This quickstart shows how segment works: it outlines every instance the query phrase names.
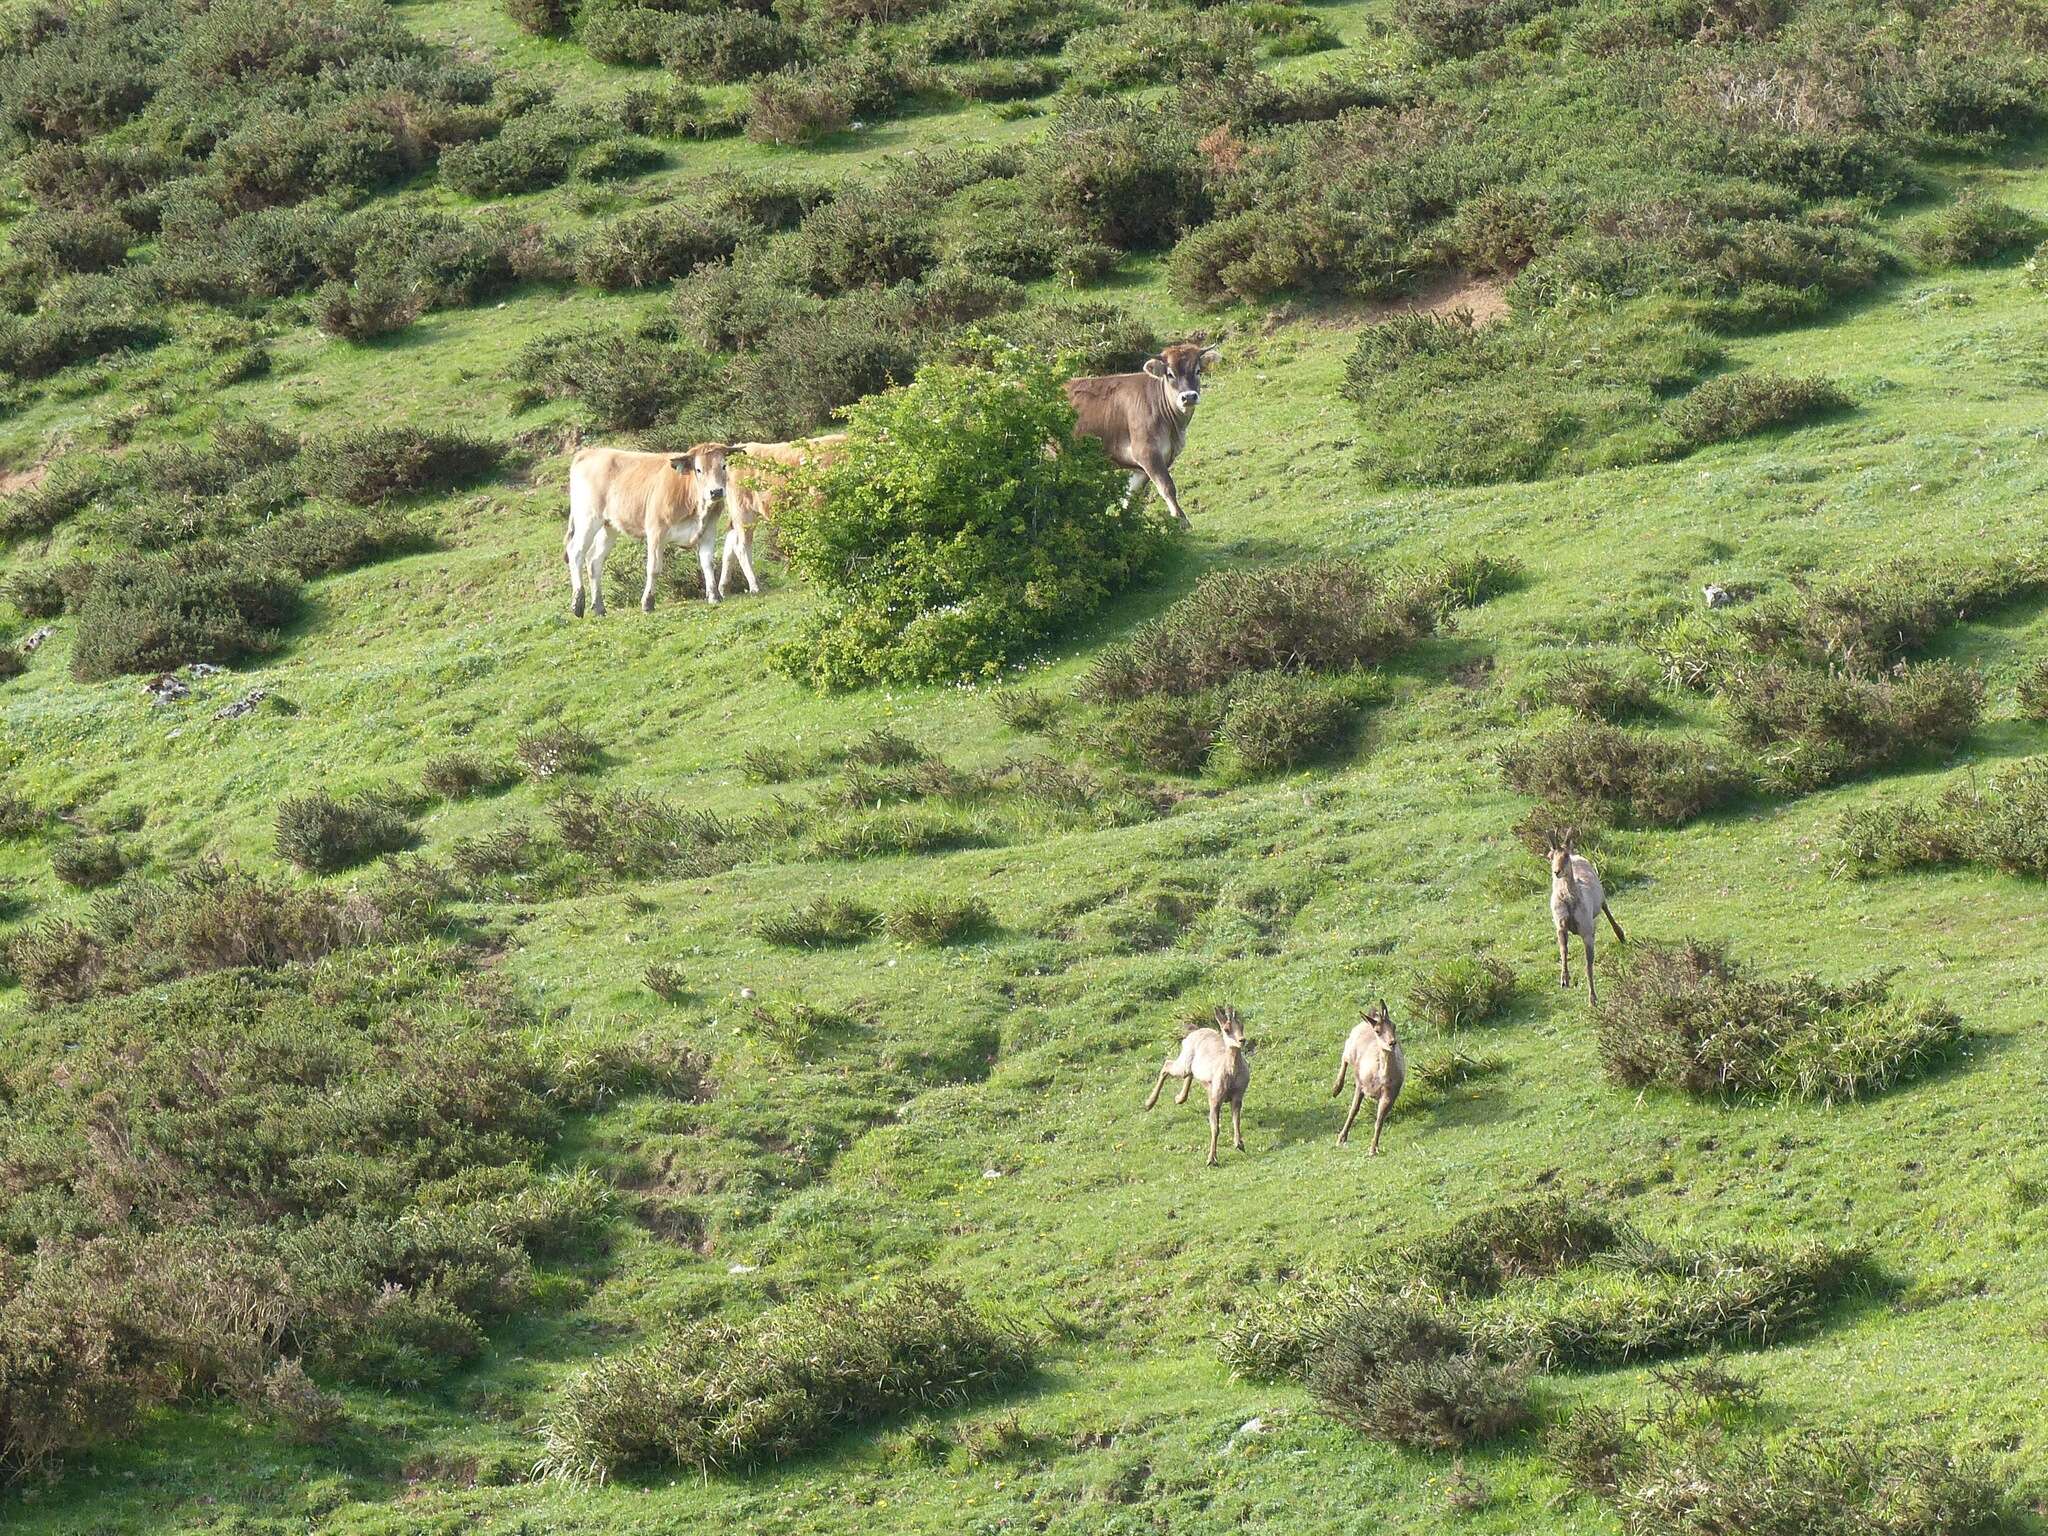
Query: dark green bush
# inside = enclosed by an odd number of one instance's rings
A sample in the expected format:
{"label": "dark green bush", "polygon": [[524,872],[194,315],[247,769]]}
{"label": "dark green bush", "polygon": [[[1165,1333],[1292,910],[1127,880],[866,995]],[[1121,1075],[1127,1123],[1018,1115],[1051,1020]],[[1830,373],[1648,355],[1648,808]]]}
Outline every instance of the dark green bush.
{"label": "dark green bush", "polygon": [[323,443],[319,450],[300,459],[300,481],[308,494],[332,497],[357,506],[368,506],[392,497],[445,490],[477,481],[497,469],[503,454],[499,446],[457,433],[426,431],[411,427],[388,427],[346,433]]}
{"label": "dark green bush", "polygon": [[79,681],[100,681],[123,673],[156,671],[196,662],[229,663],[272,650],[276,631],[297,615],[300,602],[298,581],[281,571],[243,567],[222,551],[196,546],[171,556],[117,555],[98,564],[81,607],[69,666]]}
{"label": "dark green bush", "polygon": [[594,737],[573,727],[558,725],[519,736],[514,752],[528,776],[537,781],[545,781],[563,774],[579,775],[594,772],[601,765],[601,747]]}
{"label": "dark green bush", "polygon": [[1400,0],[1395,15],[1430,53],[1448,58],[1464,58],[1499,45],[1511,28],[1552,8],[1552,0]]}
{"label": "dark green bush", "polygon": [[151,308],[144,293],[121,272],[71,278],[44,293],[42,307],[31,316],[0,315],[0,371],[28,381],[45,378],[74,363],[100,358],[121,350],[149,347],[163,340],[168,332],[160,313]]}
{"label": "dark green bush", "polygon": [[672,1464],[704,1472],[786,1459],[817,1444],[834,1430],[914,1410],[949,1407],[1012,1384],[1031,1370],[1033,1349],[1024,1335],[984,1319],[956,1289],[932,1281],[914,1281],[862,1301],[821,1295],[791,1303],[743,1324],[708,1320],[687,1325],[651,1347],[599,1363],[559,1392],[543,1423],[543,1469],[552,1476],[597,1481],[630,1469]]}
{"label": "dark green bush", "polygon": [[418,842],[418,834],[404,813],[386,798],[373,793],[361,793],[342,800],[320,790],[308,795],[289,798],[279,804],[275,825],[275,846],[279,856],[307,871],[329,873],[354,866],[376,856],[408,849]]}
{"label": "dark green bush", "polygon": [[1207,218],[1212,207],[1194,136],[1183,119],[1168,109],[1111,100],[1082,99],[1064,107],[1030,171],[1046,216],[1057,226],[1079,238],[1127,251],[1156,249],[1171,244],[1183,231]]}
{"label": "dark green bush", "polygon": [[1407,995],[1410,1008],[1425,1021],[1445,1030],[1465,1028],[1494,1018],[1512,1001],[1519,987],[1512,968],[1488,952],[1476,951],[1416,972],[1410,982]]}
{"label": "dark green bush", "polygon": [[1985,614],[2004,604],[2048,591],[2048,565],[2038,551],[2021,551],[1993,560],[1892,560],[1860,574],[1817,583],[1795,577],[1790,590],[1734,610],[1724,621],[1740,640],[1755,652],[1824,667],[1869,674],[1919,649],[1941,631],[1965,619]]}
{"label": "dark green bush", "polygon": [[923,206],[917,199],[889,189],[875,192],[854,189],[818,207],[804,219],[798,235],[799,256],[806,282],[814,293],[827,296],[856,288],[885,286],[920,276],[937,262],[938,253]]}
{"label": "dark green bush", "polygon": [[796,57],[799,44],[797,34],[774,17],[739,8],[727,8],[713,13],[677,18],[665,31],[661,60],[669,70],[687,82],[705,81],[719,83],[743,81],[782,67]]}
{"label": "dark green bush", "polygon": [[1228,754],[1235,771],[1249,777],[1281,772],[1336,751],[1351,739],[1360,711],[1359,689],[1350,682],[1270,671],[1240,677],[1227,689],[1222,726],[1216,741]]}
{"label": "dark green bush", "polygon": [[113,883],[125,873],[129,864],[127,855],[117,840],[110,837],[77,837],[60,844],[51,851],[51,866],[54,876],[65,885],[81,890],[93,890]]}
{"label": "dark green bush", "polygon": [[508,763],[490,760],[470,752],[453,752],[431,760],[422,771],[422,787],[426,793],[447,800],[461,800],[496,792],[508,787],[518,779],[518,771]]}
{"label": "dark green bush", "polygon": [[1596,658],[1573,659],[1533,680],[1529,694],[1539,702],[1560,704],[1583,716],[1610,723],[1653,716],[1663,712],[1653,681],[1639,668],[1626,667]]}
{"label": "dark green bush", "polygon": [[806,146],[848,127],[854,117],[855,108],[852,93],[832,70],[825,68],[789,68],[762,77],[752,86],[746,120],[747,137],[761,143],[788,146]]}
{"label": "dark green bush", "polygon": [[65,592],[54,568],[22,566],[9,573],[4,589],[6,599],[26,618],[39,619],[55,617],[65,610]]}
{"label": "dark green bush", "polygon": [[1851,408],[1852,401],[1832,382],[1822,378],[1796,378],[1748,370],[1710,380],[1667,408],[1664,418],[1689,445],[1702,446],[1747,436],[1775,427],[1795,424]]}
{"label": "dark green bush", "polygon": [[1628,731],[1599,723],[1581,722],[1546,735],[1529,737],[1502,750],[1498,758],[1504,779],[1513,789],[1553,805],[1642,826],[1681,826],[1747,791],[1752,782],[1747,768],[1732,755],[1694,738]]}
{"label": "dark green bush", "polygon": [[335,282],[322,287],[315,300],[315,320],[324,333],[359,343],[389,335],[409,327],[425,309],[425,296],[418,287],[395,274],[381,274],[350,284]]}
{"label": "dark green bush", "polygon": [[251,561],[260,567],[284,569],[304,581],[339,573],[397,555],[421,552],[434,547],[433,541],[416,522],[376,509],[286,514],[260,527],[244,546]]}
{"label": "dark green bush", "polygon": [[1334,1324],[1306,1380],[1324,1412],[1367,1437],[1420,1450],[1447,1451],[1498,1439],[1523,1427],[1530,1420],[1526,1368],[1493,1360],[1431,1314],[1381,1303],[1360,1308]]}
{"label": "dark green bush", "polygon": [[549,37],[568,33],[578,7],[576,0],[503,0],[505,13],[522,31],[531,35]]}
{"label": "dark green bush", "polygon": [[915,896],[887,916],[886,925],[891,936],[905,942],[929,946],[939,946],[979,936],[994,927],[994,917],[987,904],[978,897],[952,899],[930,893]]}
{"label": "dark green bush", "polygon": [[2048,720],[2048,659],[2033,665],[2021,678],[2016,688],[2016,702],[2023,717],[2033,720]]}
{"label": "dark green bush", "polygon": [[1109,710],[1104,718],[1082,729],[1081,740],[1095,750],[1151,771],[1192,776],[1203,771],[1223,727],[1224,701],[1222,690],[1214,689],[1196,694],[1147,694]]}
{"label": "dark green bush", "polygon": [[1842,987],[1805,974],[1781,980],[1759,978],[1731,959],[1725,948],[1688,942],[1679,946],[1633,945],[1595,1012],[1602,1061],[1610,1077],[1627,1088],[1659,1084],[1699,1096],[1785,1096],[1832,1102],[1874,1095],[1924,1072],[1953,1053],[1964,1037],[1961,1018],[1940,1004],[1905,1005],[1891,1000],[1888,972]]}
{"label": "dark green bush", "polygon": [[53,273],[99,273],[123,264],[136,233],[122,220],[110,213],[57,211],[32,215],[13,227],[8,240],[15,253]]}
{"label": "dark green bush", "polygon": [[701,875],[718,872],[735,861],[731,829],[715,817],[644,793],[625,791],[597,797],[574,792],[555,801],[550,809],[563,845],[590,858],[614,875],[631,878]]}
{"label": "dark green bush", "polygon": [[1758,753],[1760,780],[1769,788],[1796,794],[1847,780],[1915,755],[1953,750],[1974,731],[1982,715],[1984,693],[1982,675],[1947,662],[1905,663],[1875,678],[1772,662],[1740,668],[1728,681],[1725,692],[1731,730],[1738,741]]}
{"label": "dark green bush", "polygon": [[1056,368],[1006,353],[987,369],[932,364],[912,385],[850,408],[847,424],[855,445],[842,459],[808,477],[817,494],[789,497],[779,515],[778,534],[792,566],[822,586],[828,605],[777,652],[778,665],[822,688],[991,676],[1007,661],[1085,617],[1147,569],[1162,545],[1158,531],[1117,499],[1118,473],[1085,442],[1047,459],[1044,443],[1069,439],[1072,418]]}
{"label": "dark green bush", "polygon": [[2041,220],[1979,192],[1963,196],[1912,230],[1911,240],[1916,254],[1927,263],[1944,266],[1978,265],[2038,244],[2048,230]]}
{"label": "dark green bush", "polygon": [[643,140],[619,139],[601,141],[580,154],[575,161],[574,177],[582,182],[600,182],[627,179],[663,165],[666,157],[660,148]]}
{"label": "dark green bush", "polygon": [[1156,12],[1124,24],[1093,27],[1073,34],[1063,46],[1059,61],[1068,91],[1098,97],[1137,86],[1184,80],[1195,75],[1220,73],[1251,58],[1256,45],[1255,34],[1233,7],[1196,13]]}
{"label": "dark green bush", "polygon": [[1954,784],[1929,804],[1874,804],[1849,813],[1842,823],[1841,838],[1848,860],[1863,870],[1888,870],[1978,864],[2009,874],[2034,878],[2048,877],[2048,760],[2030,758],[1995,771],[1986,781],[1971,780]]}
{"label": "dark green bush", "polygon": [[946,8],[934,17],[927,34],[933,56],[939,59],[976,59],[1045,53],[1058,48],[1078,31],[1107,20],[1109,11],[1095,0],[969,0]]}
{"label": "dark green bush", "polygon": [[881,915],[869,906],[850,898],[822,895],[792,910],[758,916],[752,924],[754,935],[768,943],[784,947],[813,949],[831,946],[857,944],[875,936],[882,924]]}
{"label": "dark green bush", "polygon": [[641,288],[668,282],[703,264],[730,257],[750,232],[740,220],[684,205],[662,208],[613,220],[586,237],[578,251],[576,270],[579,281],[610,290]]}
{"label": "dark green bush", "polygon": [[523,381],[522,394],[528,400],[574,398],[584,406],[593,425],[605,429],[638,428],[703,411],[707,403],[723,401],[718,361],[694,349],[673,347],[657,340],[621,331],[578,330],[540,338],[523,349],[514,365],[514,375]]}
{"label": "dark green bush", "polygon": [[452,147],[439,157],[439,178],[455,191],[479,199],[496,198],[541,190],[561,184],[569,175],[571,161],[568,147],[544,134],[507,132],[495,138]]}

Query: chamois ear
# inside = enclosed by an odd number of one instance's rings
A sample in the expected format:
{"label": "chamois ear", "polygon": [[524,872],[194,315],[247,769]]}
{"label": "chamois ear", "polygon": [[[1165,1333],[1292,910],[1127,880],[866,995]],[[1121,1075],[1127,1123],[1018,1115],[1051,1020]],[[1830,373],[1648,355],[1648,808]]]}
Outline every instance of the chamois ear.
{"label": "chamois ear", "polygon": [[1155,356],[1147,359],[1143,365],[1143,372],[1153,377],[1162,379],[1166,377],[1166,365],[1163,358]]}

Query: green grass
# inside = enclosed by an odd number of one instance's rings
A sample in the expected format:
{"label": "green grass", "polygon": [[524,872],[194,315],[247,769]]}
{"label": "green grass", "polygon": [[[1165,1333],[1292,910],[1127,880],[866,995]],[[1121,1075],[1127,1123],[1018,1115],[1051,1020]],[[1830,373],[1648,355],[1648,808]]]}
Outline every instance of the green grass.
{"label": "green grass", "polygon": [[[1977,869],[1838,880],[1834,830],[1870,783],[1725,811],[1679,831],[1607,833],[1595,855],[1632,938],[1718,937],[1765,970],[1854,975],[1897,964],[1902,994],[1938,998],[1964,1016],[1973,1044],[1956,1066],[1865,1105],[1707,1105],[1616,1090],[1602,1076],[1582,992],[1533,987],[1485,1040],[1506,1066],[1439,1104],[1397,1108],[1378,1159],[1338,1146],[1328,1078],[1359,1005],[1478,944],[1541,979],[1554,955],[1543,870],[1509,831],[1526,809],[1492,768],[1499,745],[1565,712],[1520,713],[1511,681],[1535,656],[1696,606],[1701,582],[1780,584],[1793,569],[1848,572],[1900,552],[1972,556],[2037,543],[2048,476],[2040,299],[2011,264],[1938,275],[1967,304],[1927,305],[1928,276],[1900,278],[1821,325],[1729,343],[1732,365],[1836,379],[1857,411],[1671,464],[1457,492],[1367,490],[1355,471],[1358,427],[1338,393],[1356,317],[1331,306],[1281,321],[1179,310],[1152,259],[1132,259],[1110,291],[1166,333],[1227,324],[1233,333],[1176,473],[1195,526],[1163,577],[1026,673],[1055,694],[1210,569],[1339,555],[1403,565],[1474,547],[1515,554],[1529,579],[1395,662],[1354,755],[1193,798],[1141,824],[1067,831],[1006,823],[999,846],[832,863],[755,857],[712,877],[602,883],[562,899],[472,908],[502,978],[539,1004],[532,1045],[548,1057],[653,1032],[706,1052],[714,1097],[625,1099],[573,1125],[560,1160],[619,1182],[635,1209],[588,1299],[496,1329],[482,1359],[424,1394],[345,1393],[351,1422],[329,1446],[295,1447],[226,1405],[159,1412],[134,1442],[74,1458],[60,1480],[0,1489],[0,1520],[22,1533],[758,1530],[762,1532],[1611,1531],[1609,1513],[1566,1492],[1530,1437],[1466,1455],[1493,1495],[1470,1515],[1446,1502],[1450,1461],[1372,1445],[1316,1415],[1304,1390],[1230,1378],[1213,1343],[1238,1301],[1304,1265],[1354,1260],[1481,1206],[1554,1186],[1593,1190],[1652,1229],[1864,1245],[1899,1289],[1809,1335],[1742,1358],[1774,1424],[1926,1429],[1989,1450],[2025,1498],[2047,1498],[2048,1210],[2013,1198],[2008,1170],[2048,1133],[2040,886]],[[989,692],[899,689],[820,699],[766,665],[813,601],[773,566],[762,597],[571,622],[560,552],[566,461],[542,432],[531,469],[418,508],[443,548],[320,581],[280,653],[153,710],[132,681],[70,682],[71,618],[0,695],[0,788],[100,825],[142,811],[123,843],[164,870],[213,852],[282,876],[271,838],[281,798],[405,786],[450,750],[508,759],[519,736],[562,721],[602,743],[598,792],[647,791],[739,824],[790,787],[749,783],[747,751],[829,752],[886,725],[972,769],[1039,748],[1001,723]],[[948,1422],[1016,1412],[1032,1449],[972,1467],[901,1456],[886,1433],[852,1430],[806,1458],[744,1475],[628,1480],[599,1490],[531,1480],[543,1405],[578,1370],[698,1314],[747,1318],[794,1294],[927,1274],[1048,1333],[1037,1381]],[[108,368],[103,388],[51,392],[0,425],[0,457],[19,465],[152,398],[151,434],[249,414],[309,432],[399,421],[502,438],[561,421],[553,406],[514,417],[504,369],[536,334],[656,310],[663,297],[530,291],[478,310],[432,314],[388,345],[353,348],[283,325],[272,375],[213,392],[178,344]],[[1230,999],[1256,1043],[1243,1154],[1205,1171],[1195,1111],[1138,1112],[1182,1013]],[[1934,652],[1985,669],[1988,717],[1958,757],[1882,781],[1924,799],[1974,765],[2043,751],[2048,729],[2016,713],[2015,683],[2048,649],[2048,609],[2027,603],[1945,633]],[[774,948],[754,928],[825,890],[892,913],[926,896],[987,902],[993,924],[957,944]],[[1038,131],[980,109],[909,117],[804,156],[738,143],[677,147],[648,186],[743,162],[865,174],[881,155],[918,144],[1000,141]],[[409,23],[595,96],[621,83],[569,46],[520,39],[487,0],[397,6]],[[13,929],[84,905],[51,875],[47,837],[0,843],[0,924]],[[554,786],[526,783],[420,813],[428,854],[520,818],[543,824]],[[1956,174],[2035,214],[2048,211],[2040,149]],[[1647,1368],[1570,1377],[1544,1404],[1643,1402]],[[790,1051],[763,1036],[741,992],[827,1020]],[[293,705],[222,722],[212,712],[259,685]],[[1413,1063],[1450,1053],[1447,1037],[1403,1023]],[[1319,7],[1354,42],[1381,6]],[[687,990],[663,1002],[642,981],[649,965],[674,965]],[[1684,698],[1675,725],[1708,723],[1716,706]],[[0,991],[0,1039],[26,999]],[[529,200],[567,218],[563,192]]]}

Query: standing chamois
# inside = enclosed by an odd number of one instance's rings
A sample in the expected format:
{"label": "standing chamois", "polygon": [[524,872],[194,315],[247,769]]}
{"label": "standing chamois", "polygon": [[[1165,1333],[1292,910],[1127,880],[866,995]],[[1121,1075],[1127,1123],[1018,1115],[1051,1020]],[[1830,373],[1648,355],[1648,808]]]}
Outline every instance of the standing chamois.
{"label": "standing chamois", "polygon": [[1594,976],[1594,945],[1598,918],[1604,913],[1618,943],[1628,941],[1608,906],[1600,878],[1589,860],[1573,851],[1574,832],[1567,831],[1558,846],[1552,846],[1547,853],[1553,878],[1550,901],[1560,957],[1560,987],[1571,988],[1568,939],[1577,932],[1584,946],[1589,1003],[1598,1004]]}
{"label": "standing chamois", "polygon": [[1366,1010],[1346,1040],[1332,1094],[1341,1094],[1349,1077],[1355,1085],[1354,1098],[1336,1139],[1344,1145],[1363,1104],[1370,1097],[1377,1105],[1369,1156],[1376,1155],[1384,1122],[1399,1095],[1405,1080],[1405,1056],[1384,1000]]}
{"label": "standing chamois", "polygon": [[1199,1081],[1207,1090],[1209,1129],[1207,1166],[1216,1166],[1221,1104],[1227,1100],[1231,1109],[1234,1150],[1244,1150],[1241,1128],[1242,1101],[1250,1076],[1243,1026],[1234,1007],[1222,1005],[1215,1010],[1215,1028],[1189,1026],[1177,1055],[1164,1064],[1144,1107],[1149,1111],[1156,1103],[1165,1082],[1170,1076],[1183,1080],[1174,1102],[1184,1103],[1194,1082]]}

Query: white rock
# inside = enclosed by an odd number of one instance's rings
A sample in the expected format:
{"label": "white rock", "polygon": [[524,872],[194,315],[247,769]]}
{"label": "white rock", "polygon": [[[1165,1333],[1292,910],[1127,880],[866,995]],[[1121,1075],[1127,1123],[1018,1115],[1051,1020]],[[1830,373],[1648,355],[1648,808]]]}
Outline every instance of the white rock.
{"label": "white rock", "polygon": [[745,1275],[757,1272],[758,1266],[741,1263],[735,1263],[729,1266],[728,1273],[732,1275]]}

